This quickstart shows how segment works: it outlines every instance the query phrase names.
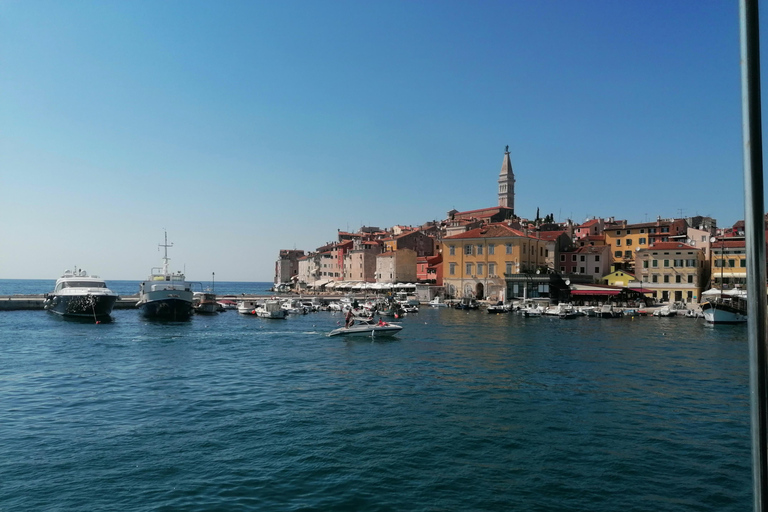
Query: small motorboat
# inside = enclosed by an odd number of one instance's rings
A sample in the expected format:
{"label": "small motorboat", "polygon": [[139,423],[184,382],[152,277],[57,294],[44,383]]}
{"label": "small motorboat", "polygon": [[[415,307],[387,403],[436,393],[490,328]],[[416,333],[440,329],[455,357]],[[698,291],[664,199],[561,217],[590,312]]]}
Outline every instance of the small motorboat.
{"label": "small motorboat", "polygon": [[487,306],[487,312],[490,314],[508,313],[511,309],[509,305],[505,305],[503,301],[498,301],[496,304]]}
{"label": "small motorboat", "polygon": [[351,335],[375,337],[384,336],[393,336],[404,328],[399,324],[384,322],[375,322],[372,320],[360,320],[356,319],[351,327],[344,327],[338,328],[330,332],[327,336],[347,336]]}
{"label": "small motorboat", "polygon": [[428,302],[428,306],[429,305],[434,308],[448,307],[448,303],[442,302],[439,296],[435,296],[432,300]]}

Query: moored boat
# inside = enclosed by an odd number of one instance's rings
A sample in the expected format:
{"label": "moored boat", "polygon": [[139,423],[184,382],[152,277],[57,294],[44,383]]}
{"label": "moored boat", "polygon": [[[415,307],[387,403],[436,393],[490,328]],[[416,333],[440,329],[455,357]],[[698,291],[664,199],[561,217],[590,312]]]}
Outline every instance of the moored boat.
{"label": "moored boat", "polygon": [[167,249],[172,246],[167,243],[167,232],[164,244],[159,245],[164,248],[163,266],[152,268],[149,278],[140,284],[139,300],[137,304],[145,317],[168,320],[185,320],[190,318],[193,312],[193,294],[190,283],[186,282],[184,274],[180,272],[170,272],[168,264],[170,260],[167,255]]}
{"label": "moored boat", "polygon": [[210,292],[194,292],[193,297],[193,308],[196,314],[214,314],[219,312],[220,306],[214,293]]}
{"label": "moored boat", "polygon": [[285,319],[288,313],[279,300],[265,300],[263,304],[256,307],[253,311],[253,313],[262,318],[277,319]]}
{"label": "moored boat", "polygon": [[45,295],[44,304],[44,309],[63,316],[88,318],[92,317],[97,320],[109,317],[118,298],[118,294],[109,289],[104,280],[94,275],[88,275],[86,271],[75,269],[74,271],[66,270],[62,276],[56,282],[53,292]]}
{"label": "moored boat", "polygon": [[711,298],[701,304],[701,310],[706,322],[716,324],[728,324],[743,323],[747,321],[747,299],[746,292],[742,290],[732,290],[723,292],[718,296]]}

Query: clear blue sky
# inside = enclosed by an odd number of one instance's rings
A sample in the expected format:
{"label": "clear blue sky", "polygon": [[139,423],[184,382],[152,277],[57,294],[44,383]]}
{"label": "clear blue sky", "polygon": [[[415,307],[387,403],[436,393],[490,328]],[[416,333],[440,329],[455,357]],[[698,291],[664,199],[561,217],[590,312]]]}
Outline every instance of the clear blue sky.
{"label": "clear blue sky", "polygon": [[[108,279],[143,279],[160,261],[157,246],[168,229],[173,269],[185,268],[189,279],[271,281],[280,248],[312,249],[335,238],[337,229],[421,223],[442,218],[451,208],[465,210],[497,205],[497,178],[508,143],[516,176],[516,210],[520,216],[553,213],[558,220],[613,216],[637,223],[660,216],[711,215],[723,226],[743,218],[738,4],[735,0],[654,2],[640,1],[262,1],[5,1],[0,4],[0,205],[0,278],[54,278],[75,264]],[[766,12],[762,12],[762,34],[768,31]]]}

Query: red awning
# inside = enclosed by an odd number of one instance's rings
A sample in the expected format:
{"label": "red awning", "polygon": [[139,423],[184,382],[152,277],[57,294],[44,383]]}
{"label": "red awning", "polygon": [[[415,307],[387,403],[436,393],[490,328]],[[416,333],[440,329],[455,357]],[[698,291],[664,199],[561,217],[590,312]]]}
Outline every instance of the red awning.
{"label": "red awning", "polygon": [[585,296],[596,295],[618,295],[620,292],[620,290],[571,290],[571,295],[581,295]]}

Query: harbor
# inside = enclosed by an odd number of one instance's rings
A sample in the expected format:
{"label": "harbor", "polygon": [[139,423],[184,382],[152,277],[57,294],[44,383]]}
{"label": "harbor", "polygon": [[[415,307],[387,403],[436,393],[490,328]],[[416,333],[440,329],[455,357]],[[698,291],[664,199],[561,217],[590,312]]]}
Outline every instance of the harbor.
{"label": "harbor", "polygon": [[342,312],[322,312],[271,320],[231,312],[194,317],[186,322],[149,322],[134,310],[114,310],[112,323],[95,324],[67,320],[42,310],[0,313],[3,395],[9,406],[0,429],[4,444],[2,509],[134,509],[137,501],[157,509],[190,510],[225,502],[228,510],[300,510],[309,496],[324,510],[509,510],[587,510],[607,512],[644,503],[655,510],[738,511],[750,507],[750,478],[747,356],[743,325],[712,327],[699,320],[648,317],[605,320],[586,317],[574,320],[424,307],[400,320],[402,335],[379,339],[327,337],[345,321]]}

